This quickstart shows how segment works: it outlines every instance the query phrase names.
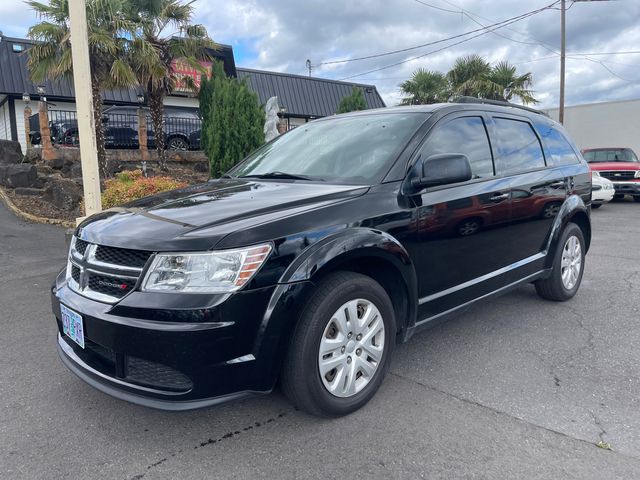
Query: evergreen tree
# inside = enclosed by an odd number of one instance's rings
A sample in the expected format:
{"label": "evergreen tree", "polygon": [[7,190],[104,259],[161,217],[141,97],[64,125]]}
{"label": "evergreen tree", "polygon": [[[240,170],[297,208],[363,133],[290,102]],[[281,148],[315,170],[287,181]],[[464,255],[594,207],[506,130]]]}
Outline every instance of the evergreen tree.
{"label": "evergreen tree", "polygon": [[340,114],[349,112],[353,111],[364,110],[368,109],[368,107],[363,94],[362,89],[353,87],[351,94],[344,97],[341,100],[336,113]]}
{"label": "evergreen tree", "polygon": [[201,85],[199,98],[200,102],[200,109],[203,121],[202,132],[202,145],[210,163],[211,176],[217,178],[239,162],[255,149],[264,143],[263,127],[264,123],[264,113],[261,107],[256,93],[252,91],[244,81],[226,77],[221,65],[215,62],[212,79],[205,82]]}

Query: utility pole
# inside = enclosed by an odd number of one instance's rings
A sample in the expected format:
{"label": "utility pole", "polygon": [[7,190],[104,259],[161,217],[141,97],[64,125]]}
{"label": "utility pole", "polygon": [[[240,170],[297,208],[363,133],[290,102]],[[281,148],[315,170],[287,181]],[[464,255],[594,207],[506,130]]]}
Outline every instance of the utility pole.
{"label": "utility pole", "polygon": [[[558,120],[559,118],[559,123],[564,124],[565,97],[565,67],[566,57],[565,53],[566,45],[566,27],[565,22],[566,18],[566,0],[561,0],[561,5],[560,9],[561,13],[561,34],[560,77],[560,88],[559,111]],[[572,0],[572,4],[580,2],[605,1],[611,1],[609,0]]]}
{"label": "utility pole", "polygon": [[308,58],[306,61],[306,66],[308,70],[309,77],[311,77],[312,67],[313,69],[310,58],[309,60]]}
{"label": "utility pole", "polygon": [[566,59],[565,55],[566,43],[566,30],[565,19],[566,15],[565,0],[561,0],[561,48],[560,63],[560,86],[559,123],[564,124],[565,91],[565,65]]}
{"label": "utility pole", "polygon": [[[100,180],[99,175],[96,138],[91,81],[91,74],[88,41],[88,32],[85,0],[69,0],[70,33],[71,37],[74,86],[75,91],[82,172],[84,195],[85,215],[88,216],[101,211]],[[83,218],[79,218],[76,223],[80,223]]]}

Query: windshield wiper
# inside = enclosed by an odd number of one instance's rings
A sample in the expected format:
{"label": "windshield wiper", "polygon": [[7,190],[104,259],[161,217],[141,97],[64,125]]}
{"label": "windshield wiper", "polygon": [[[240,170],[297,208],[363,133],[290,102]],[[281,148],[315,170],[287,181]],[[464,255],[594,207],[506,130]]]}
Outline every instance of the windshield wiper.
{"label": "windshield wiper", "polygon": [[321,180],[323,179],[313,178],[308,176],[277,171],[261,174],[254,174],[244,175],[237,178],[266,178],[264,179],[273,178],[283,179],[304,180]]}

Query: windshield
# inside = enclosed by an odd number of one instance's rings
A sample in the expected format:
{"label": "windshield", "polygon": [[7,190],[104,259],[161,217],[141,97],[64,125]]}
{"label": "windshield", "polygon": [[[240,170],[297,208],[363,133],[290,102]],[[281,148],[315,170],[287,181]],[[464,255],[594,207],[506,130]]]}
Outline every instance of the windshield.
{"label": "windshield", "polygon": [[427,118],[424,113],[409,112],[405,113],[377,114],[339,117],[312,122],[299,126],[253,153],[244,161],[229,172],[230,176],[244,177],[283,178],[316,180],[336,183],[366,185],[380,180],[417,129]]}
{"label": "windshield", "polygon": [[639,161],[635,153],[630,149],[600,149],[596,150],[588,150],[583,153],[583,156],[588,163],[605,162],[637,162]]}

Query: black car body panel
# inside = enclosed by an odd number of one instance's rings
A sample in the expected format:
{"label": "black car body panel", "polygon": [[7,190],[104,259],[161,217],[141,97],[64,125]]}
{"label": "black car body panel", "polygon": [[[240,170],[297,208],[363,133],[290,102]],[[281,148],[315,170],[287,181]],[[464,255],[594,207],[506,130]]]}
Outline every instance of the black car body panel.
{"label": "black car body panel", "polygon": [[[286,345],[303,305],[318,279],[331,270],[346,269],[371,275],[390,293],[398,321],[398,341],[406,341],[418,328],[432,325],[476,301],[507,291],[514,286],[548,276],[561,230],[570,221],[580,224],[588,241],[591,186],[589,169],[574,145],[575,160],[555,162],[555,146],[545,136],[545,128],[561,129],[552,121],[539,115],[504,107],[448,104],[414,108],[425,120],[390,166],[382,181],[369,185],[344,185],[319,181],[227,178],[159,195],[89,217],[76,229],[75,236],[92,244],[151,253],[132,290],[114,303],[98,302],[71,289],[65,272],[60,272],[52,291],[53,312],[58,320],[62,355],[69,366],[90,383],[121,398],[158,408],[181,409],[212,404],[250,392],[269,392],[275,384]],[[442,126],[460,117],[483,126],[493,143],[496,117],[518,121],[517,127],[530,128],[543,153],[542,166],[511,174],[497,174],[457,184],[413,190],[408,181],[420,160],[420,151]],[[260,270],[240,292],[222,294],[153,293],[141,291],[140,284],[156,252],[192,252],[230,249],[266,243],[272,245],[272,252]],[[88,346],[84,350],[62,334],[60,303],[84,316]],[[139,369],[142,361],[167,374],[162,378],[129,378],[130,364]],[[350,115],[385,114],[403,109],[387,109]],[[497,147],[491,142],[491,159]]]}

